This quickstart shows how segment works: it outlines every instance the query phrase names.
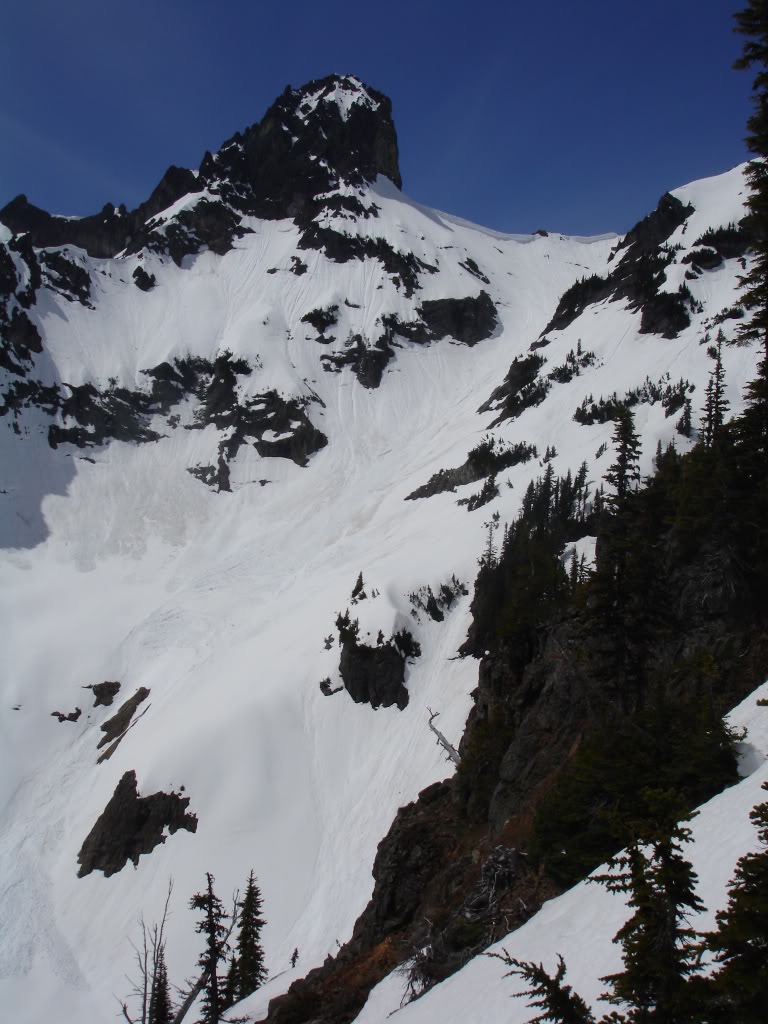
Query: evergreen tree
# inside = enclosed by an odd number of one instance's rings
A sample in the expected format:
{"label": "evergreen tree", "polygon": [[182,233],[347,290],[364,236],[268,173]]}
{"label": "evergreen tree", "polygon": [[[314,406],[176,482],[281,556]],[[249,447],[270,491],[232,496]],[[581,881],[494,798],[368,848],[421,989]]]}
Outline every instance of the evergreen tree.
{"label": "evergreen tree", "polygon": [[227,917],[222,904],[213,891],[214,877],[208,872],[206,876],[207,883],[205,891],[194,895],[190,901],[190,908],[204,912],[196,927],[196,931],[206,936],[205,948],[197,961],[205,976],[203,1015],[199,1024],[218,1024],[223,1007],[221,980],[218,973],[218,966],[221,961],[226,959],[228,949],[226,941],[227,930],[223,922]]}
{"label": "evergreen tree", "polygon": [[616,452],[616,461],[609,468],[605,476],[606,481],[614,486],[615,493],[605,498],[605,505],[613,511],[618,511],[623,505],[629,493],[634,489],[640,479],[638,459],[640,448],[640,440],[634,429],[634,417],[629,407],[621,407],[617,414],[612,442]]}
{"label": "evergreen tree", "polygon": [[735,68],[745,70],[755,68],[757,72],[753,84],[754,111],[747,123],[749,133],[746,140],[749,149],[758,158],[749,162],[746,174],[751,191],[746,203],[749,212],[748,219],[753,239],[754,261],[749,272],[741,281],[745,288],[741,302],[752,315],[739,329],[740,338],[745,341],[757,340],[764,346],[764,363],[768,364],[768,164],[765,159],[768,155],[768,2],[764,0],[750,0],[746,8],[735,15],[736,31],[746,37],[742,55],[734,64]]}
{"label": "evergreen tree", "polygon": [[752,239],[753,261],[750,271],[740,280],[744,290],[741,303],[752,315],[738,328],[741,341],[757,340],[763,347],[763,355],[758,368],[758,377],[747,388],[747,406],[736,428],[737,450],[741,465],[752,479],[765,478],[765,468],[768,461],[768,39],[768,2],[764,0],[750,0],[745,10],[736,14],[736,31],[746,37],[742,55],[733,65],[738,69],[756,69],[753,85],[754,112],[747,122],[749,133],[746,140],[750,150],[758,158],[749,162],[746,173],[751,191],[746,203],[749,213],[747,218]]}
{"label": "evergreen tree", "polygon": [[499,959],[512,969],[507,974],[522,978],[531,987],[525,991],[515,994],[520,997],[528,997],[530,1006],[543,1012],[530,1020],[529,1024],[594,1024],[595,1019],[586,1003],[572,988],[563,981],[566,971],[566,966],[562,956],[558,955],[558,967],[554,975],[550,975],[542,965],[531,962],[521,961],[511,957],[504,950],[503,954],[491,953],[486,955]]}
{"label": "evergreen tree", "polygon": [[719,443],[729,404],[725,396],[725,373],[722,360],[722,346],[725,338],[721,329],[718,333],[716,348],[713,347],[715,364],[711,370],[706,392],[704,414],[702,418],[702,440],[706,448],[713,448]]}
{"label": "evergreen tree", "polygon": [[[623,972],[601,979],[610,987],[605,996],[610,1002],[627,1004],[631,1009],[624,1019],[629,1024],[644,1024],[655,1021],[671,1024],[701,1024],[691,1003],[687,980],[698,970],[696,934],[688,925],[689,914],[702,910],[704,906],[695,891],[697,876],[681,852],[681,844],[690,841],[690,830],[678,823],[671,828],[651,827],[627,847],[626,851],[609,863],[615,872],[595,879],[606,884],[610,891],[629,894],[628,904],[635,911],[614,938],[622,945]],[[675,800],[665,794],[658,794],[658,805],[662,821],[668,818]]]}
{"label": "evergreen tree", "polygon": [[[623,971],[602,979],[610,989],[602,998],[629,1007],[626,1013],[613,1012],[601,1018],[600,1024],[701,1024],[709,1018],[701,1013],[704,1005],[698,990],[688,982],[699,970],[696,934],[687,924],[688,915],[704,908],[695,892],[696,874],[681,853],[681,844],[690,840],[690,830],[679,824],[669,825],[676,813],[677,799],[671,794],[647,794],[653,802],[658,823],[644,825],[643,834],[634,840],[622,854],[608,862],[612,873],[591,879],[606,885],[610,891],[629,895],[628,903],[635,911],[613,939],[622,944]],[[504,953],[500,958],[531,986],[524,994],[530,998],[531,1006],[544,1011],[529,1024],[594,1024],[595,1018],[580,996],[564,983],[565,964],[560,956],[557,972],[552,976],[539,964],[515,960]]]}
{"label": "evergreen tree", "polygon": [[261,931],[265,924],[262,914],[262,897],[251,869],[243,899],[238,905],[239,910],[235,991],[236,1001],[244,998],[262,985],[267,979],[267,973],[264,963],[264,953],[260,939]]}
{"label": "evergreen tree", "polygon": [[[730,888],[727,908],[717,914],[718,930],[706,937],[706,946],[715,952],[719,967],[712,980],[710,989],[721,1015],[712,1019],[737,1021],[741,1024],[764,1024],[768,1019],[768,800],[755,807],[750,815],[757,828],[762,850],[747,854],[739,860]],[[768,783],[763,783],[763,789],[768,791]]]}
{"label": "evergreen tree", "polygon": [[157,956],[150,997],[148,1020],[148,1024],[171,1024],[173,1017],[173,1010],[170,997],[164,949],[164,945],[159,945],[157,952]]}
{"label": "evergreen tree", "polygon": [[238,963],[236,954],[233,953],[230,959],[229,966],[226,973],[222,990],[222,1008],[226,1009],[232,1006],[238,999],[237,991],[238,977]]}

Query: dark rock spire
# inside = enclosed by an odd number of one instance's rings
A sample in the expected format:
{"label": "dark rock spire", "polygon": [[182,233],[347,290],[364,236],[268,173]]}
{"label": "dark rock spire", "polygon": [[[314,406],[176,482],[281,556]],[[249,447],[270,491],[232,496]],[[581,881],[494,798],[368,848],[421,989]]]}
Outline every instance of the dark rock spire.
{"label": "dark rock spire", "polygon": [[[143,247],[148,221],[182,196],[207,190],[237,213],[269,218],[292,217],[305,226],[324,204],[325,194],[343,186],[359,186],[381,174],[401,188],[396,134],[389,99],[353,76],[330,75],[293,90],[289,85],[260,121],[225,142],[217,154],[206,153],[197,172],[176,167],[169,168],[147,201],[131,211],[108,204],[98,215],[75,219],[53,216],[18,196],[0,210],[0,220],[16,234],[26,233],[36,248],[75,244],[95,257],[111,257],[127,247],[134,251]],[[234,229],[218,215],[214,227],[206,226],[207,233],[232,235]],[[198,241],[211,243],[204,233]],[[210,202],[205,215],[211,220]]]}

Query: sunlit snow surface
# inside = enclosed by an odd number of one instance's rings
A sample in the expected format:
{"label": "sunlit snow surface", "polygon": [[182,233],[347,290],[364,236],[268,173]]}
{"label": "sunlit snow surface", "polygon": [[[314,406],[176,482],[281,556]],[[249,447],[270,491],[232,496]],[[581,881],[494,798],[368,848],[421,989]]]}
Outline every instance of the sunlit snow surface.
{"label": "sunlit snow surface", "polygon": [[[476,411],[546,325],[562,292],[581,276],[606,272],[614,239],[504,236],[414,204],[382,179],[364,200],[379,204],[379,218],[336,224],[337,229],[375,234],[439,269],[421,276],[422,290],[406,300],[375,260],[336,263],[305,250],[306,274],[289,273],[299,234],[291,222],[246,221],[252,230],[223,258],[206,252],[178,267],[149,254],[141,264],[159,283],[147,294],[130,281],[138,259],[84,260],[92,272],[94,311],[45,292],[32,312],[45,337],[39,372],[50,381],[143,384],[141,370],[189,353],[210,358],[227,349],[261,367],[239,381],[246,396],[275,388],[286,396],[316,396],[307,413],[330,441],[303,469],[244,446],[232,466],[232,493],[213,493],[186,470],[212,460],[220,437],[213,429],[186,431],[192,411],[182,406],[178,429],[157,417],[158,443],[50,451],[42,419],[25,418],[22,438],[0,423],[4,549],[0,558],[0,814],[0,1008],[16,1024],[54,1019],[64,1024],[109,1019],[126,993],[138,916],[156,920],[171,876],[175,887],[166,949],[170,976],[178,982],[193,974],[200,943],[187,902],[211,871],[224,902],[253,867],[265,896],[267,966],[275,979],[260,998],[276,994],[346,941],[372,890],[372,859],[398,807],[451,771],[427,728],[427,706],[441,712],[441,730],[458,743],[477,679],[477,662],[455,658],[470,621],[467,596],[439,623],[413,618],[409,592],[457,577],[472,587],[489,514],[511,520],[528,481],[543,471],[538,459],[501,475],[501,497],[474,514],[455,504],[481,485],[415,502],[403,499],[439,469],[460,465],[494,418]],[[542,352],[554,367],[581,341],[598,363],[496,434],[506,440],[556,446],[558,474],[585,461],[596,484],[612,460],[595,454],[611,436],[611,424],[580,428],[571,417],[586,394],[605,395],[671,374],[694,382],[694,419],[702,406],[708,370],[702,322],[735,301],[738,263],[731,261],[689,285],[706,310],[674,341],[638,334],[640,318],[621,303],[594,305]],[[358,332],[375,341],[383,312],[410,320],[423,299],[476,295],[484,287],[496,303],[502,323],[496,335],[471,349],[447,339],[425,347],[403,343],[377,391],[366,391],[350,372],[324,373],[314,332],[300,317],[318,307],[339,304],[338,338]],[[123,775],[134,768],[141,794],[183,789],[200,821],[196,835],[180,832],[114,877],[77,877],[77,851]],[[424,652],[408,669],[409,706],[403,712],[354,704],[344,691],[324,698],[317,685],[325,676],[338,686],[338,647],[323,647],[362,570],[369,599],[350,610],[360,618],[362,639],[410,627]],[[741,216],[741,170],[676,192],[698,206],[682,243]],[[140,686],[150,687],[148,709],[108,762],[96,766],[99,726]],[[658,440],[686,445],[658,404],[635,409],[643,435],[642,471],[649,473]],[[755,352],[729,348],[725,353],[729,401],[739,411],[743,383],[753,375]],[[557,949],[572,957],[557,910],[553,935],[519,954],[541,958]],[[614,909],[590,886],[589,913],[606,916],[604,946],[611,967]],[[122,682],[116,705],[94,709],[88,685],[106,680]],[[445,985],[459,985],[467,970],[497,978],[499,965],[483,959]],[[459,265],[470,256],[491,281],[485,286]],[[497,988],[506,1015],[518,1011],[506,981]],[[51,711],[68,712],[82,707],[80,721],[57,723]],[[294,946],[301,952],[296,972],[286,969]],[[738,789],[719,799],[725,815]]]}

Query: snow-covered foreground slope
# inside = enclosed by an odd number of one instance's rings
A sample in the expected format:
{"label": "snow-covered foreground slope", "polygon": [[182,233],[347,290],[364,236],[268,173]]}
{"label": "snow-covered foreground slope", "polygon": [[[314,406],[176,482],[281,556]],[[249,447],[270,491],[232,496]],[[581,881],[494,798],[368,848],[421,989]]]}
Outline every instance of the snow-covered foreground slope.
{"label": "snow-covered foreground slope", "polygon": [[[556,472],[587,463],[595,485],[610,463],[611,422],[579,427],[572,416],[582,400],[665,379],[687,379],[695,418],[711,367],[703,340],[708,320],[735,302],[738,261],[731,258],[689,283],[698,310],[675,339],[640,333],[640,315],[621,301],[602,301],[549,338],[546,369],[560,365],[580,341],[595,360],[571,381],[553,386],[545,401],[491,431],[500,441],[536,444],[539,456],[504,473],[493,505],[473,513],[456,504],[480,484],[414,501],[403,500],[437,471],[461,465],[495,418],[477,411],[547,325],[563,292],[583,276],[610,273],[616,238],[505,237],[416,205],[382,177],[356,192],[378,217],[323,216],[350,235],[374,238],[427,264],[414,295],[369,255],[342,262],[300,244],[293,220],[244,217],[245,232],[223,256],[204,249],[176,264],[156,251],[99,260],[69,245],[69,258],[89,272],[90,306],[43,286],[29,315],[44,341],[34,367],[42,385],[142,388],[147,368],[189,357],[211,361],[225,352],[247,360],[252,372],[237,377],[237,396],[244,403],[270,392],[298,401],[328,441],[301,466],[243,444],[229,462],[230,491],[210,489],[187,470],[215,462],[232,429],[220,424],[191,430],[202,403],[192,393],[149,422],[156,441],[48,446],[49,415],[34,404],[0,423],[2,494],[0,741],[0,901],[0,1006],[13,1022],[108,1020],[126,993],[138,918],[158,919],[170,878],[175,885],[167,936],[168,973],[178,982],[193,974],[200,947],[188,901],[211,871],[224,902],[254,868],[264,896],[267,967],[274,978],[263,994],[274,995],[345,942],[372,891],[372,858],[398,807],[451,771],[427,729],[427,707],[440,711],[442,732],[458,743],[476,685],[477,663],[455,658],[469,623],[469,596],[461,597],[438,623],[417,608],[408,595],[458,578],[470,592],[490,514],[510,520],[548,445],[557,447]],[[77,878],[80,847],[126,772],[135,771],[140,794],[182,792],[198,822],[108,878],[99,871]],[[379,388],[364,387],[348,366],[329,373],[328,352],[343,353],[350,335],[375,340],[385,316],[411,324],[425,301],[476,296],[484,289],[495,305],[498,323],[492,334],[470,347],[449,336],[421,345],[399,332]],[[406,667],[406,709],[355,704],[344,690],[324,697],[318,683],[341,684],[334,620],[349,606],[365,643],[410,629],[422,650]],[[696,210],[668,243],[689,247],[700,234],[741,218],[743,179],[739,169],[674,193]],[[634,409],[643,440],[642,470],[650,473],[658,440],[688,446],[660,403]],[[110,759],[97,764],[100,727],[142,686],[150,691]],[[728,397],[735,412],[755,361],[751,350],[725,351]],[[301,318],[337,305],[332,343]],[[96,707],[90,685],[119,681],[116,704]],[[684,280],[683,247],[666,271],[670,291]],[[139,266],[157,279],[149,292],[132,285]],[[367,598],[352,607],[351,592],[362,571]],[[159,230],[195,201],[158,215]],[[78,709],[77,720],[59,722],[51,713]],[[499,966],[483,960],[467,970],[493,973]],[[301,955],[295,972],[287,968],[294,947]]]}
{"label": "snow-covered foreground slope", "polygon": [[[621,948],[611,941],[628,915],[625,899],[602,886],[584,881],[548,904],[522,927],[491,948],[488,952],[507,952],[512,958],[542,963],[551,973],[557,968],[557,954],[563,956],[568,968],[566,980],[598,1013],[610,1012],[611,1006],[599,998],[606,988],[599,979],[622,969]],[[708,910],[691,918],[691,927],[703,932],[715,928],[715,912],[727,904],[727,884],[741,855],[758,849],[757,832],[748,816],[752,808],[766,799],[762,785],[768,778],[768,707],[758,705],[768,694],[766,682],[731,712],[727,719],[735,729],[748,729],[741,764],[745,779],[706,803],[691,823],[692,843],[683,849],[698,875],[698,892]],[[392,974],[373,990],[355,1024],[380,1024],[391,1017],[400,1024],[502,1024],[523,1024],[536,1016],[525,997],[512,998],[528,988],[520,979],[506,976],[506,967],[499,961],[481,955],[468,963],[462,970],[415,1001],[401,1007],[405,987],[402,975]],[[258,1012],[255,995],[245,1006]],[[595,874],[605,874],[605,867],[598,869]]]}

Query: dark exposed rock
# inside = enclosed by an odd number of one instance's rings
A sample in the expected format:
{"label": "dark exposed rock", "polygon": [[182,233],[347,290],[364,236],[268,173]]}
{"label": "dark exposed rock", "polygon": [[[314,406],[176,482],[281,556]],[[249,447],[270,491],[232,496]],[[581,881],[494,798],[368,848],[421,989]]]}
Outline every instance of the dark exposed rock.
{"label": "dark exposed rock", "polygon": [[564,329],[577,319],[589,305],[606,300],[628,300],[631,308],[644,314],[640,333],[659,333],[666,337],[674,337],[691,322],[678,299],[669,299],[659,290],[665,279],[665,268],[675,256],[672,252],[664,248],[664,244],[695,210],[691,204],[684,206],[679,199],[666,192],[654,211],[633,227],[611,253],[609,263],[618,253],[622,254],[612,273],[605,279],[596,275],[577,281],[562,295],[552,318],[542,333]]}
{"label": "dark exposed rock", "polygon": [[[311,82],[297,90],[288,87],[259,122],[225,143],[216,158],[216,171],[237,182],[247,183],[252,193],[254,215],[270,218],[291,217],[306,225],[323,205],[316,198],[333,190],[341,182],[358,186],[383,174],[401,188],[396,135],[391,116],[391,103],[385,96],[351,77],[335,75]],[[350,104],[345,115],[332,98],[338,89],[359,100]]]}
{"label": "dark exposed rock", "polygon": [[407,706],[409,698],[408,692],[404,685],[405,669],[405,657],[391,644],[371,647],[353,641],[342,644],[339,671],[345,687],[355,703],[370,703],[373,708],[396,706],[401,710]]}
{"label": "dark exposed rock", "polygon": [[124,206],[117,208],[107,203],[99,214],[81,218],[69,218],[54,216],[28,202],[26,196],[20,194],[0,211],[0,220],[17,235],[26,233],[32,244],[39,248],[52,248],[71,244],[85,250],[92,256],[99,258],[110,258],[123,250],[148,220],[188,193],[199,192],[203,186],[192,171],[172,166],[168,169],[148,200],[129,213]]}
{"label": "dark exposed rock", "polygon": [[339,372],[343,366],[350,366],[361,384],[368,389],[375,389],[380,385],[384,371],[394,352],[385,337],[379,338],[373,347],[366,345],[361,335],[357,334],[348,339],[346,351],[322,355],[321,360],[324,370]]}
{"label": "dark exposed rock", "polygon": [[536,448],[523,442],[510,446],[496,442],[496,438],[488,437],[469,453],[465,462],[461,466],[454,469],[440,470],[430,478],[428,482],[406,496],[406,500],[424,498],[449,491],[453,492],[457,487],[483,479],[518,464],[526,462],[537,454]]}
{"label": "dark exposed rock", "polygon": [[17,288],[18,279],[14,263],[9,250],[6,245],[0,242],[0,300],[6,300],[12,296]]}
{"label": "dark exposed rock", "polygon": [[197,479],[218,492],[231,492],[229,467],[223,457],[220,456],[216,466],[210,465],[200,465],[188,468],[188,472]]}
{"label": "dark exposed rock", "polygon": [[596,274],[578,281],[563,293],[559,300],[554,315],[542,332],[543,336],[554,330],[563,330],[579,316],[588,305],[604,300],[613,292],[610,282]]}
{"label": "dark exposed rock", "polygon": [[186,811],[190,801],[189,797],[159,792],[146,797],[139,796],[135,771],[128,771],[121,778],[112,797],[85,840],[78,855],[78,877],[83,877],[95,870],[101,870],[107,877],[120,871],[129,860],[137,867],[141,855],[151,853],[154,848],[165,841],[164,828],[172,834],[182,828],[194,833],[197,828],[197,816]]}
{"label": "dark exposed rock", "polygon": [[[237,377],[253,372],[247,361],[233,358],[227,351],[213,361],[192,357],[166,362],[143,372],[150,382],[150,391],[130,391],[113,381],[103,393],[92,384],[44,386],[34,381],[13,382],[1,397],[0,416],[12,411],[16,416],[26,406],[37,406],[52,416],[60,412],[63,422],[49,425],[48,440],[52,449],[69,442],[80,448],[103,445],[111,440],[139,443],[154,442],[163,436],[149,426],[152,415],[165,415],[187,396],[194,395],[201,403],[191,430],[211,424],[227,435],[219,444],[218,466],[191,468],[192,474],[219,490],[229,490],[229,466],[242,444],[251,442],[263,457],[288,458],[302,466],[307,464],[309,457],[327,444],[326,436],[313,425],[306,411],[308,398],[284,398],[273,390],[243,401],[237,386]],[[35,327],[22,311],[16,310],[14,323],[21,329],[8,335],[15,346],[1,350],[0,355],[25,352],[17,335],[28,344],[39,344]]]}
{"label": "dark exposed rock", "polygon": [[[397,187],[401,187],[396,136],[388,98],[349,76],[330,76],[294,90],[288,87],[259,122],[225,142],[217,154],[205,153],[198,172],[170,166],[148,200],[131,211],[108,204],[97,215],[72,219],[53,216],[32,204],[21,194],[0,210],[0,219],[16,234],[26,233],[34,246],[47,249],[73,244],[100,258],[111,257],[126,249],[134,253],[146,246],[157,252],[167,252],[177,264],[204,246],[217,253],[227,252],[244,231],[240,217],[248,214],[272,219],[292,217],[304,228],[324,209],[352,216],[377,216],[376,204],[365,206],[356,196],[338,193],[339,184],[358,186],[374,181],[378,174],[386,175]],[[209,193],[191,208],[179,211],[165,227],[152,223],[152,219],[184,196],[205,190]],[[333,99],[339,92],[346,94],[341,106]],[[302,272],[297,262],[293,272]]]}
{"label": "dark exposed rock", "polygon": [[690,325],[690,318],[685,297],[678,292],[660,292],[646,300],[642,307],[640,333],[645,334],[649,333],[658,334],[665,338],[670,339],[677,337],[678,333]]}
{"label": "dark exposed rock", "polygon": [[486,284],[490,284],[490,280],[488,278],[480,269],[476,262],[470,257],[468,257],[464,262],[460,262],[459,265],[468,272]]}
{"label": "dark exposed rock", "polygon": [[146,292],[150,291],[155,287],[156,281],[154,274],[149,274],[142,266],[137,266],[134,271],[132,277],[137,287]]}
{"label": "dark exposed rock", "polygon": [[28,282],[26,287],[16,291],[16,298],[25,309],[31,308],[35,301],[37,289],[42,285],[42,272],[30,238],[27,234],[21,237],[14,237],[8,243],[8,248],[19,256],[26,265],[28,276]]}
{"label": "dark exposed rock", "polygon": [[655,210],[640,221],[627,233],[611,255],[612,260],[614,253],[625,251],[620,263],[637,259],[640,254],[652,251],[666,241],[687,219],[694,212],[694,208],[690,203],[685,207],[679,199],[666,192],[661,198]]}
{"label": "dark exposed rock", "polygon": [[346,234],[329,227],[312,222],[305,229],[299,242],[299,248],[322,251],[330,261],[341,263],[368,258],[378,260],[398,288],[402,287],[406,297],[411,297],[419,287],[419,272],[436,273],[437,268],[419,259],[411,252],[402,252],[393,248],[385,239]]}
{"label": "dark exposed rock", "polygon": [[98,744],[98,750],[124,735],[131,723],[138,706],[149,696],[150,690],[145,687],[140,687],[133,696],[123,703],[116,714],[102,724],[101,729],[104,735]]}
{"label": "dark exposed rock", "polygon": [[337,323],[339,306],[336,304],[325,307],[318,308],[311,310],[301,318],[301,323],[307,323],[314,327],[318,334],[323,335],[328,328],[333,326]]}
{"label": "dark exposed rock", "polygon": [[96,684],[92,684],[86,688],[92,690],[94,697],[94,707],[103,706],[111,706],[115,698],[121,687],[120,682],[114,681],[106,681]]}
{"label": "dark exposed rock", "polygon": [[277,457],[290,459],[300,466],[307,466],[310,456],[327,445],[327,437],[311,423],[301,402],[297,400],[284,400],[276,392],[272,391],[260,397],[264,403],[261,407],[269,416],[269,428],[280,436],[268,439],[262,435],[253,445],[262,457]]}
{"label": "dark exposed rock", "polygon": [[15,308],[12,313],[9,322],[2,328],[4,343],[0,349],[0,365],[14,374],[22,375],[30,368],[35,354],[42,352],[42,340],[38,329],[25,311]]}
{"label": "dark exposed rock", "polygon": [[46,386],[35,380],[22,379],[10,381],[5,393],[0,395],[0,417],[12,412],[17,418],[25,407],[38,407],[52,417],[60,409],[61,397],[58,387],[54,385]]}
{"label": "dark exposed rock", "polygon": [[48,440],[51,447],[55,449],[62,443],[71,443],[78,447],[99,446],[111,439],[123,441],[144,442],[157,440],[161,435],[149,428],[148,423],[149,410],[144,396],[120,387],[111,388],[105,392],[99,392],[93,384],[88,383],[80,386],[65,385],[71,394],[61,400],[60,408],[63,418],[75,420],[76,426],[60,426],[54,423],[49,427]]}
{"label": "dark exposed rock", "polygon": [[120,216],[109,203],[97,215],[76,219],[54,216],[28,202],[24,194],[17,196],[0,211],[0,220],[16,234],[26,233],[36,247],[40,248],[61,246],[71,244],[84,249],[91,255],[100,258],[111,257],[121,250],[132,232],[128,219]]}
{"label": "dark exposed rock", "polygon": [[251,368],[245,360],[233,359],[230,353],[224,353],[204,369],[199,366],[196,387],[203,399],[194,428],[201,428],[212,423],[220,430],[227,431],[227,437],[219,445],[218,467],[198,467],[190,471],[200,479],[219,490],[229,490],[229,463],[235,458],[240,447],[250,440],[261,456],[287,458],[302,466],[307,464],[309,457],[327,444],[327,438],[310,421],[305,408],[306,402],[298,398],[286,399],[273,389],[242,403],[237,390],[237,376],[250,374]]}
{"label": "dark exposed rock", "polygon": [[[722,259],[743,258],[753,246],[755,241],[755,229],[748,215],[737,225],[731,224],[714,229],[710,229],[696,240],[695,245],[713,249]],[[685,257],[682,262],[688,262]]]}
{"label": "dark exposed rock", "polygon": [[498,316],[495,306],[487,292],[481,291],[477,297],[468,297],[460,299],[451,298],[427,300],[420,305],[419,314],[426,327],[431,339],[438,339],[450,336],[470,347],[492,335],[498,324]]}
{"label": "dark exposed rock", "polygon": [[484,829],[469,826],[453,798],[452,781],[435,783],[421,792],[417,800],[399,810],[389,831],[379,845],[373,868],[374,888],[371,900],[355,924],[352,939],[332,958],[290,987],[287,993],[270,1001],[266,1022],[270,1024],[348,1024],[357,1017],[372,987],[398,965],[424,952],[423,972],[428,987],[458,971],[469,958],[535,913],[546,899],[557,893],[546,879],[536,878],[527,866],[526,858],[506,847],[489,848]]}
{"label": "dark exposed rock", "polygon": [[92,308],[90,300],[91,279],[85,268],[67,257],[64,252],[58,251],[49,252],[44,250],[40,255],[40,260],[45,280],[49,287],[70,301],[77,301],[88,308]]}
{"label": "dark exposed rock", "polygon": [[441,842],[434,834],[435,812],[450,801],[450,782],[434,783],[421,792],[417,800],[399,810],[391,828],[379,845],[373,867],[374,890],[370,904],[355,926],[353,933],[353,941],[366,935],[387,934],[410,922],[421,902],[423,894],[442,858]]}
{"label": "dark exposed rock", "polygon": [[[26,312],[34,303],[41,280],[40,266],[28,238],[20,239],[11,239],[7,246],[0,242],[0,366],[16,376],[24,376],[32,367],[35,355],[43,350],[39,331]],[[11,303],[14,296],[19,304]],[[23,266],[16,266],[19,260]],[[22,286],[25,276],[27,282]]]}
{"label": "dark exposed rock", "polygon": [[[360,334],[351,335],[347,340],[345,351],[324,354],[321,358],[324,369],[338,372],[343,366],[350,366],[363,386],[374,390],[379,386],[385,369],[393,355],[396,336],[418,343],[427,343],[450,336],[470,346],[490,336],[496,328],[497,318],[495,306],[484,290],[479,296],[460,299],[443,299],[426,301],[418,308],[419,320],[403,323],[395,314],[385,314],[382,319],[385,330],[372,346],[368,345]],[[323,310],[313,310],[302,319],[314,325],[321,333],[319,341],[328,342],[332,340],[323,336],[322,331],[336,321],[337,306]]]}
{"label": "dark exposed rock", "polygon": [[708,246],[704,246],[690,250],[680,261],[684,264],[691,264],[692,271],[700,273],[705,270],[711,270],[715,269],[721,265],[723,261],[722,257],[717,250]]}
{"label": "dark exposed rock", "polygon": [[306,273],[309,266],[298,257],[294,256],[291,259],[291,264],[290,272],[297,276],[301,276]]}
{"label": "dark exposed rock", "polygon": [[491,336],[498,323],[497,311],[490,297],[484,290],[476,297],[469,296],[461,299],[448,298],[425,301],[418,309],[418,319],[413,321],[401,321],[395,314],[385,314],[382,318],[388,341],[393,341],[396,336],[421,344],[449,337],[471,346]]}
{"label": "dark exposed rock", "polygon": [[51,712],[51,716],[57,718],[60,723],[67,721],[74,722],[78,721],[82,712],[80,708],[76,707],[74,711],[69,713],[64,713],[57,711]]}
{"label": "dark exposed rock", "polygon": [[539,371],[545,362],[545,358],[533,353],[527,356],[516,357],[513,361],[503,383],[493,391],[488,400],[478,409],[479,413],[494,412],[498,414],[490,426],[495,426],[507,419],[515,419],[527,409],[537,406],[543,402],[551,386],[550,380],[539,378]]}
{"label": "dark exposed rock", "polygon": [[659,305],[660,286],[665,282],[665,267],[673,258],[673,252],[661,248],[674,231],[684,223],[694,210],[693,205],[684,206],[679,200],[667,193],[662,197],[656,210],[645,218],[628,233],[615,251],[624,251],[620,261],[609,277],[613,300],[628,299],[632,309],[643,310],[647,303],[651,303],[651,311],[647,314],[645,333],[661,333],[667,337],[675,337],[677,332],[689,324],[689,317],[669,313],[669,300],[662,299]]}
{"label": "dark exposed rock", "polygon": [[166,171],[146,202],[136,209],[141,212],[142,219],[146,220],[157,215],[187,194],[194,193],[202,190],[202,185],[197,175],[189,169],[171,165]]}
{"label": "dark exposed rock", "polygon": [[136,253],[145,248],[158,253],[168,253],[177,266],[181,266],[185,256],[193,256],[205,248],[219,255],[224,255],[233,248],[235,239],[242,237],[251,230],[242,226],[239,215],[225,203],[202,198],[190,208],[180,211],[167,226],[151,226],[135,238],[128,249],[129,253]]}

